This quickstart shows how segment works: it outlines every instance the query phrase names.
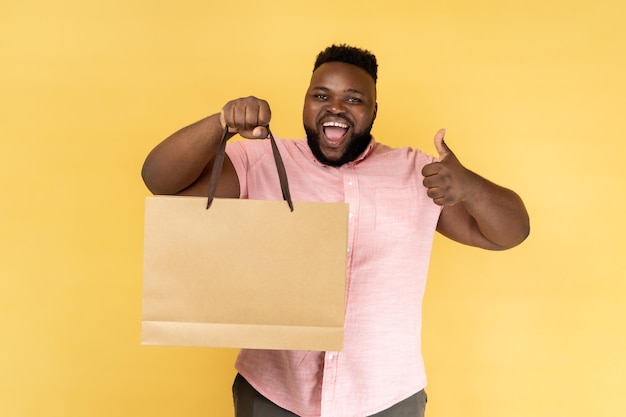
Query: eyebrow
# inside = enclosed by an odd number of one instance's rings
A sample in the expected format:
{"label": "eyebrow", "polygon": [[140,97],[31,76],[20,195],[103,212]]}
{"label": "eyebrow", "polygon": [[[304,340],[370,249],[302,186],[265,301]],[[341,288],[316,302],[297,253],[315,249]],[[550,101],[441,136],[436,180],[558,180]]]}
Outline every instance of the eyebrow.
{"label": "eyebrow", "polygon": [[[343,90],[344,93],[357,94],[361,95],[365,95],[366,94],[356,89],[349,88],[345,90]],[[326,92],[330,92],[331,90],[330,88],[322,86],[316,86],[311,88],[313,89],[311,90],[320,90]]]}

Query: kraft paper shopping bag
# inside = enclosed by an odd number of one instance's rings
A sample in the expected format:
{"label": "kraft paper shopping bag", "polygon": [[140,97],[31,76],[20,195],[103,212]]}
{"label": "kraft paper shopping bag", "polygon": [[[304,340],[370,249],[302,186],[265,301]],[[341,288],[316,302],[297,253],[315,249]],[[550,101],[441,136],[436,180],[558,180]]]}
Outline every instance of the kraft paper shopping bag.
{"label": "kraft paper shopping bag", "polygon": [[215,199],[210,210],[205,209],[206,197],[148,197],[146,201],[142,340],[144,344],[341,351],[344,317],[347,234],[347,205],[341,204],[295,202],[291,213],[283,201]]}

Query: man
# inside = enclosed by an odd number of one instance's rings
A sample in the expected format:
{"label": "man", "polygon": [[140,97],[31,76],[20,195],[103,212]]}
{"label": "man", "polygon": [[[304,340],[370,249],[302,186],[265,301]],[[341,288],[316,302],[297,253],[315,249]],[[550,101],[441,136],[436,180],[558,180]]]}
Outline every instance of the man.
{"label": "man", "polygon": [[[345,45],[333,45],[318,55],[304,102],[303,119],[307,140],[279,140],[278,145],[285,163],[293,199],[303,201],[348,202],[350,209],[346,286],[347,290],[344,348],[342,352],[315,352],[242,349],[236,363],[238,374],[233,387],[236,417],[324,416],[333,417],[393,416],[424,416],[426,379],[421,353],[421,308],[434,230],[458,242],[491,250],[507,249],[521,243],[529,234],[529,218],[523,203],[517,194],[490,182],[465,168],[445,143],[443,129],[437,132],[434,140],[439,156],[437,160],[411,148],[393,149],[376,142],[370,134],[378,110],[376,99],[377,61],[369,51]],[[146,185],[154,194],[207,195],[213,159],[225,128],[229,138],[236,134],[249,139],[266,139],[271,115],[268,103],[253,96],[228,102],[221,111],[180,130],[158,145],[146,159],[142,172]],[[265,140],[229,142],[216,197],[282,199],[269,142]]]}

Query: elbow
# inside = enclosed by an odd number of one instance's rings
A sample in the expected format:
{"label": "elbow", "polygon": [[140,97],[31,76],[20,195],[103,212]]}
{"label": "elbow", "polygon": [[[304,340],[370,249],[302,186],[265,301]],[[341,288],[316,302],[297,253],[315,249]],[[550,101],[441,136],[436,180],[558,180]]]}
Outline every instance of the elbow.
{"label": "elbow", "polygon": [[528,213],[524,207],[523,214],[519,222],[518,229],[518,234],[516,242],[513,246],[517,246],[526,240],[530,234],[530,221]]}
{"label": "elbow", "polygon": [[155,195],[163,195],[174,194],[177,192],[171,192],[171,190],[167,190],[166,183],[160,176],[156,170],[152,169],[150,162],[147,159],[141,170],[141,176],[144,183],[150,192]]}
{"label": "elbow", "polygon": [[519,202],[516,214],[510,217],[511,221],[507,229],[505,244],[501,245],[501,250],[511,249],[519,245],[527,239],[530,234],[530,220],[528,212],[521,198],[517,197]]}
{"label": "elbow", "polygon": [[141,177],[144,183],[150,192],[154,194],[158,194],[158,193],[153,180],[153,176],[152,176],[149,168],[149,164],[146,160],[143,165],[141,171]]}
{"label": "elbow", "polygon": [[492,242],[494,246],[489,249],[501,251],[511,249],[519,245],[527,239],[530,234],[530,223],[528,218],[526,216],[526,219],[519,222],[515,228],[511,228],[509,233],[507,235],[507,239],[503,239],[500,243]]}

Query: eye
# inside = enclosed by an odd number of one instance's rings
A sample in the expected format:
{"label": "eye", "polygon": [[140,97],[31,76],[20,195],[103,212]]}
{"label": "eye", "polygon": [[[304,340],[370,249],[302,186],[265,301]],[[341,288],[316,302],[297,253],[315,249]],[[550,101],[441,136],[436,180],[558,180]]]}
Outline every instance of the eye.
{"label": "eye", "polygon": [[317,99],[322,101],[326,101],[328,98],[328,96],[324,94],[314,94],[313,97]]}
{"label": "eye", "polygon": [[358,104],[362,102],[363,101],[359,98],[353,97],[349,97],[345,100],[349,103],[352,104]]}

